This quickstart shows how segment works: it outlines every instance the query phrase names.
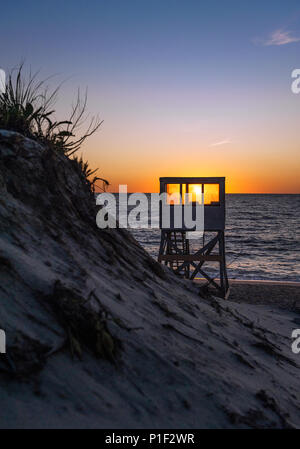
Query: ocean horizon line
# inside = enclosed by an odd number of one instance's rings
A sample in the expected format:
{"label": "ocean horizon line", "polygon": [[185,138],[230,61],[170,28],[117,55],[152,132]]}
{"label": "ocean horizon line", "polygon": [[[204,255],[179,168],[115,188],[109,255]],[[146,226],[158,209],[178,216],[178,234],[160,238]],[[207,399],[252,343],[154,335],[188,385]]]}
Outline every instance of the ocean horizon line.
{"label": "ocean horizon line", "polygon": [[[267,193],[269,192],[263,193],[255,193],[251,192],[243,193],[227,193],[226,191],[226,195],[282,195],[280,196],[289,195],[293,195],[295,196],[300,195],[300,191],[299,193],[280,193],[282,192],[276,193]],[[142,191],[137,192],[131,191],[133,192],[127,192],[128,195],[135,193],[143,193],[147,194],[156,193],[160,193],[158,192],[140,192]],[[111,191],[107,190],[106,193],[110,193],[117,194],[120,192],[116,191]],[[97,191],[94,193],[98,194],[99,193],[103,193],[103,191]]]}

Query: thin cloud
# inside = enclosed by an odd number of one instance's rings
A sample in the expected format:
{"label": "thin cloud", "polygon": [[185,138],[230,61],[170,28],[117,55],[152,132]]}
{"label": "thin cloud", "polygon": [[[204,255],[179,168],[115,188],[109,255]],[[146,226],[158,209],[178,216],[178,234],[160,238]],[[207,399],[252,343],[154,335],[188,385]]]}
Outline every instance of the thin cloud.
{"label": "thin cloud", "polygon": [[291,31],[283,30],[284,29],[279,29],[277,30],[276,30],[272,33],[270,35],[267,39],[263,40],[256,40],[256,42],[261,44],[265,46],[280,46],[300,41],[300,36],[293,36]]}
{"label": "thin cloud", "polygon": [[210,144],[210,147],[220,146],[232,143],[231,140],[227,139],[223,139],[225,140],[218,141]]}

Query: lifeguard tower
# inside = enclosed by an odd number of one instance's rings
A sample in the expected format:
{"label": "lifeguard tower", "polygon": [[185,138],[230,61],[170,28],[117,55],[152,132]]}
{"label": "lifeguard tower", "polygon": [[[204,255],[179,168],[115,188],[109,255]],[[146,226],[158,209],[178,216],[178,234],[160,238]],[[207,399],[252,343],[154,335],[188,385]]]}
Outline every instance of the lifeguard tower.
{"label": "lifeguard tower", "polygon": [[[222,297],[227,298],[229,293],[229,286],[226,267],[225,250],[225,177],[162,177],[160,180],[160,193],[172,194],[173,200],[168,203],[170,210],[170,217],[174,216],[174,207],[182,207],[182,214],[185,199],[187,194],[192,206],[196,206],[196,193],[201,192],[201,196],[204,206],[204,231],[202,236],[198,239],[196,244],[194,239],[190,241],[187,237],[187,232],[191,232],[184,224],[179,228],[171,218],[168,228],[163,226],[162,213],[163,204],[160,205],[160,220],[161,238],[158,261],[170,267],[175,273],[192,280],[198,277],[205,278],[208,284],[214,286]],[[219,281],[214,277],[206,272],[203,264],[218,264],[218,271]],[[191,246],[197,246],[196,250],[190,251]],[[209,235],[209,240],[205,242],[207,235]],[[178,202],[176,199],[176,193],[178,196]]]}

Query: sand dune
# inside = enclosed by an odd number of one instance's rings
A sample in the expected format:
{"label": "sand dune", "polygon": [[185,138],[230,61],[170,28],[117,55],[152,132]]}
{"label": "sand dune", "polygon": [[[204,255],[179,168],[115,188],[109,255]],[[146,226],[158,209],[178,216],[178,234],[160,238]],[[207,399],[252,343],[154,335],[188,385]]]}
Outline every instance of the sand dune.
{"label": "sand dune", "polygon": [[[0,393],[1,399],[0,428],[86,428],[242,428],[246,427],[283,428],[300,427],[299,356],[291,351],[291,331],[300,326],[299,308],[295,304],[284,309],[271,300],[259,305],[255,304],[255,293],[245,289],[245,302],[232,297],[232,301],[199,297],[199,285],[180,279],[156,263],[126,231],[101,231],[96,228],[94,199],[79,172],[70,160],[19,135],[0,131],[0,327],[7,333],[7,355],[0,354]],[[240,286],[239,294],[242,298],[244,286]]]}

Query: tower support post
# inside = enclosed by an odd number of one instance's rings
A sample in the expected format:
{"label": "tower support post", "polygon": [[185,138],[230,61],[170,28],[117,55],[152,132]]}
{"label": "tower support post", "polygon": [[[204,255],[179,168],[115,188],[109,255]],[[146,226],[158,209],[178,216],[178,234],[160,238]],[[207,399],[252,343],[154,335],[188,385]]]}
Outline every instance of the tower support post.
{"label": "tower support post", "polygon": [[[224,231],[217,231],[215,235],[206,243],[194,253],[190,253],[190,248],[189,241],[186,237],[186,231],[168,230],[162,230],[160,246],[159,250],[158,261],[168,266],[177,274],[192,280],[199,276],[206,279],[208,285],[212,285],[218,292],[224,298],[228,297],[229,291],[229,285],[226,266],[225,251],[225,238]],[[219,279],[204,271],[209,263],[219,263]]]}

